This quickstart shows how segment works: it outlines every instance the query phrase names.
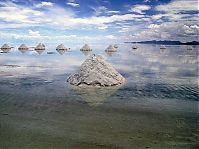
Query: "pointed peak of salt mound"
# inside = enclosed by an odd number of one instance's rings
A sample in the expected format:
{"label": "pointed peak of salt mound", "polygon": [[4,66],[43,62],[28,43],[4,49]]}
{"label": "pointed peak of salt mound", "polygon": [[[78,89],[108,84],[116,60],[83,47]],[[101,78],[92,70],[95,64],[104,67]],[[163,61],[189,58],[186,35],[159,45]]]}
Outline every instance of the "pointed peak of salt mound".
{"label": "pointed peak of salt mound", "polygon": [[106,62],[104,58],[102,56],[93,54],[94,55],[89,56],[80,67],[79,71],[78,71],[70,76],[67,81],[71,84],[73,85],[80,86],[114,86],[122,84],[125,82],[125,78],[119,73],[115,70],[115,69],[110,63]]}
{"label": "pointed peak of salt mound", "polygon": [[61,44],[57,46],[56,50],[67,50],[67,48],[62,44]]}
{"label": "pointed peak of salt mound", "polygon": [[35,50],[45,50],[45,45],[41,43],[39,43],[35,48]]}
{"label": "pointed peak of salt mound", "polygon": [[10,49],[13,48],[8,45],[8,44],[4,44],[1,48],[2,49]]}
{"label": "pointed peak of salt mound", "polygon": [[113,45],[109,45],[105,51],[110,52],[114,52],[118,50],[113,46]]}
{"label": "pointed peak of salt mound", "polygon": [[88,44],[86,44],[79,50],[84,51],[92,51],[92,50]]}
{"label": "pointed peak of salt mound", "polygon": [[19,48],[17,49],[23,49],[28,50],[29,49],[25,44],[21,44]]}

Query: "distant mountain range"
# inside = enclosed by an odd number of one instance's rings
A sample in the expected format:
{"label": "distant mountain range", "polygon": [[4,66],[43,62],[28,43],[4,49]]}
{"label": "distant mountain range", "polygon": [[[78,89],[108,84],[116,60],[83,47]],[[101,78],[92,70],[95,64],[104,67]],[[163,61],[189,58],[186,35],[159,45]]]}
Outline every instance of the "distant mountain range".
{"label": "distant mountain range", "polygon": [[198,41],[186,42],[185,43],[180,41],[174,41],[166,40],[162,41],[152,40],[151,41],[147,41],[133,42],[124,42],[127,43],[132,43],[147,44],[154,44],[169,45],[199,45],[199,42]]}

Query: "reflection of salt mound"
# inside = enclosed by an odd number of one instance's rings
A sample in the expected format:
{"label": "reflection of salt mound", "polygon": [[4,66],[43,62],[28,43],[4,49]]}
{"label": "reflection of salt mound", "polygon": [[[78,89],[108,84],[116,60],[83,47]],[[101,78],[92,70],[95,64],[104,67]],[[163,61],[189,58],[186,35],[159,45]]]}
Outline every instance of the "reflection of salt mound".
{"label": "reflection of salt mound", "polygon": [[86,44],[79,50],[82,51],[92,51],[92,49],[88,46],[90,45]]}
{"label": "reflection of salt mound", "polygon": [[45,50],[40,50],[36,49],[38,50],[35,49],[35,50],[38,54],[42,54]]}
{"label": "reflection of salt mound", "polygon": [[12,47],[11,48],[8,44],[4,44],[1,48],[2,51],[5,52],[9,52],[10,51]]}
{"label": "reflection of salt mound", "polygon": [[112,56],[115,52],[105,51],[108,56]]}
{"label": "reflection of salt mound", "polygon": [[109,45],[107,49],[104,51],[111,52],[116,52],[117,50],[113,45]]}
{"label": "reflection of salt mound", "polygon": [[114,69],[112,65],[105,61],[101,56],[93,54],[81,65],[80,70],[76,73],[71,75],[67,80],[70,84],[78,86],[113,86],[121,84],[125,82],[125,78]]}
{"label": "reflection of salt mound", "polygon": [[193,47],[192,46],[188,46],[187,49],[188,50],[193,50]]}
{"label": "reflection of salt mound", "polygon": [[82,53],[86,56],[90,55],[92,52],[90,51],[82,51]]}
{"label": "reflection of salt mound", "polygon": [[73,91],[74,90],[76,94],[80,96],[80,100],[81,99],[87,103],[88,105],[93,106],[98,106],[104,103],[108,98],[109,97],[115,93],[120,87],[121,86],[115,86],[117,87],[101,88],[94,88],[88,87],[90,88],[84,87],[73,87]]}
{"label": "reflection of salt mound", "polygon": [[24,44],[20,45],[21,46],[17,49],[21,52],[24,53],[27,51],[28,51],[29,48]]}
{"label": "reflection of salt mound", "polygon": [[57,52],[61,55],[62,55],[67,51],[65,50],[57,50]]}

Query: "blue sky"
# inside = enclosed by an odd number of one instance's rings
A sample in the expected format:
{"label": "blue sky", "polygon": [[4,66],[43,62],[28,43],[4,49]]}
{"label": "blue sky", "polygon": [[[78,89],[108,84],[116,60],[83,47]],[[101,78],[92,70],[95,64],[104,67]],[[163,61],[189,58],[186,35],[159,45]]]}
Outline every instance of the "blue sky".
{"label": "blue sky", "polygon": [[61,43],[59,42],[82,43],[113,43],[127,41],[137,41],[158,39],[159,40],[174,40],[187,41],[198,40],[199,25],[197,20],[198,18],[198,4],[197,0],[0,0],[0,42],[11,42],[15,43],[22,42],[30,43],[41,42],[48,42]]}

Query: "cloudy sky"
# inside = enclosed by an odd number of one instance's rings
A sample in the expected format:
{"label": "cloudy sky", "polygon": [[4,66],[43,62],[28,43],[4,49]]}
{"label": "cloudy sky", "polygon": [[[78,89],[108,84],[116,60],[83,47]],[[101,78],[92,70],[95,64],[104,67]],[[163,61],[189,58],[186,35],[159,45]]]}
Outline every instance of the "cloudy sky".
{"label": "cloudy sky", "polygon": [[23,42],[35,43],[36,42],[54,42],[58,43],[62,42],[93,43],[101,43],[116,42],[131,41],[154,40],[152,39],[165,40],[165,39],[174,40],[187,41],[198,40],[197,37],[199,29],[198,16],[198,4],[197,0],[45,0],[47,1],[39,0],[0,0],[0,41],[12,43]]}

